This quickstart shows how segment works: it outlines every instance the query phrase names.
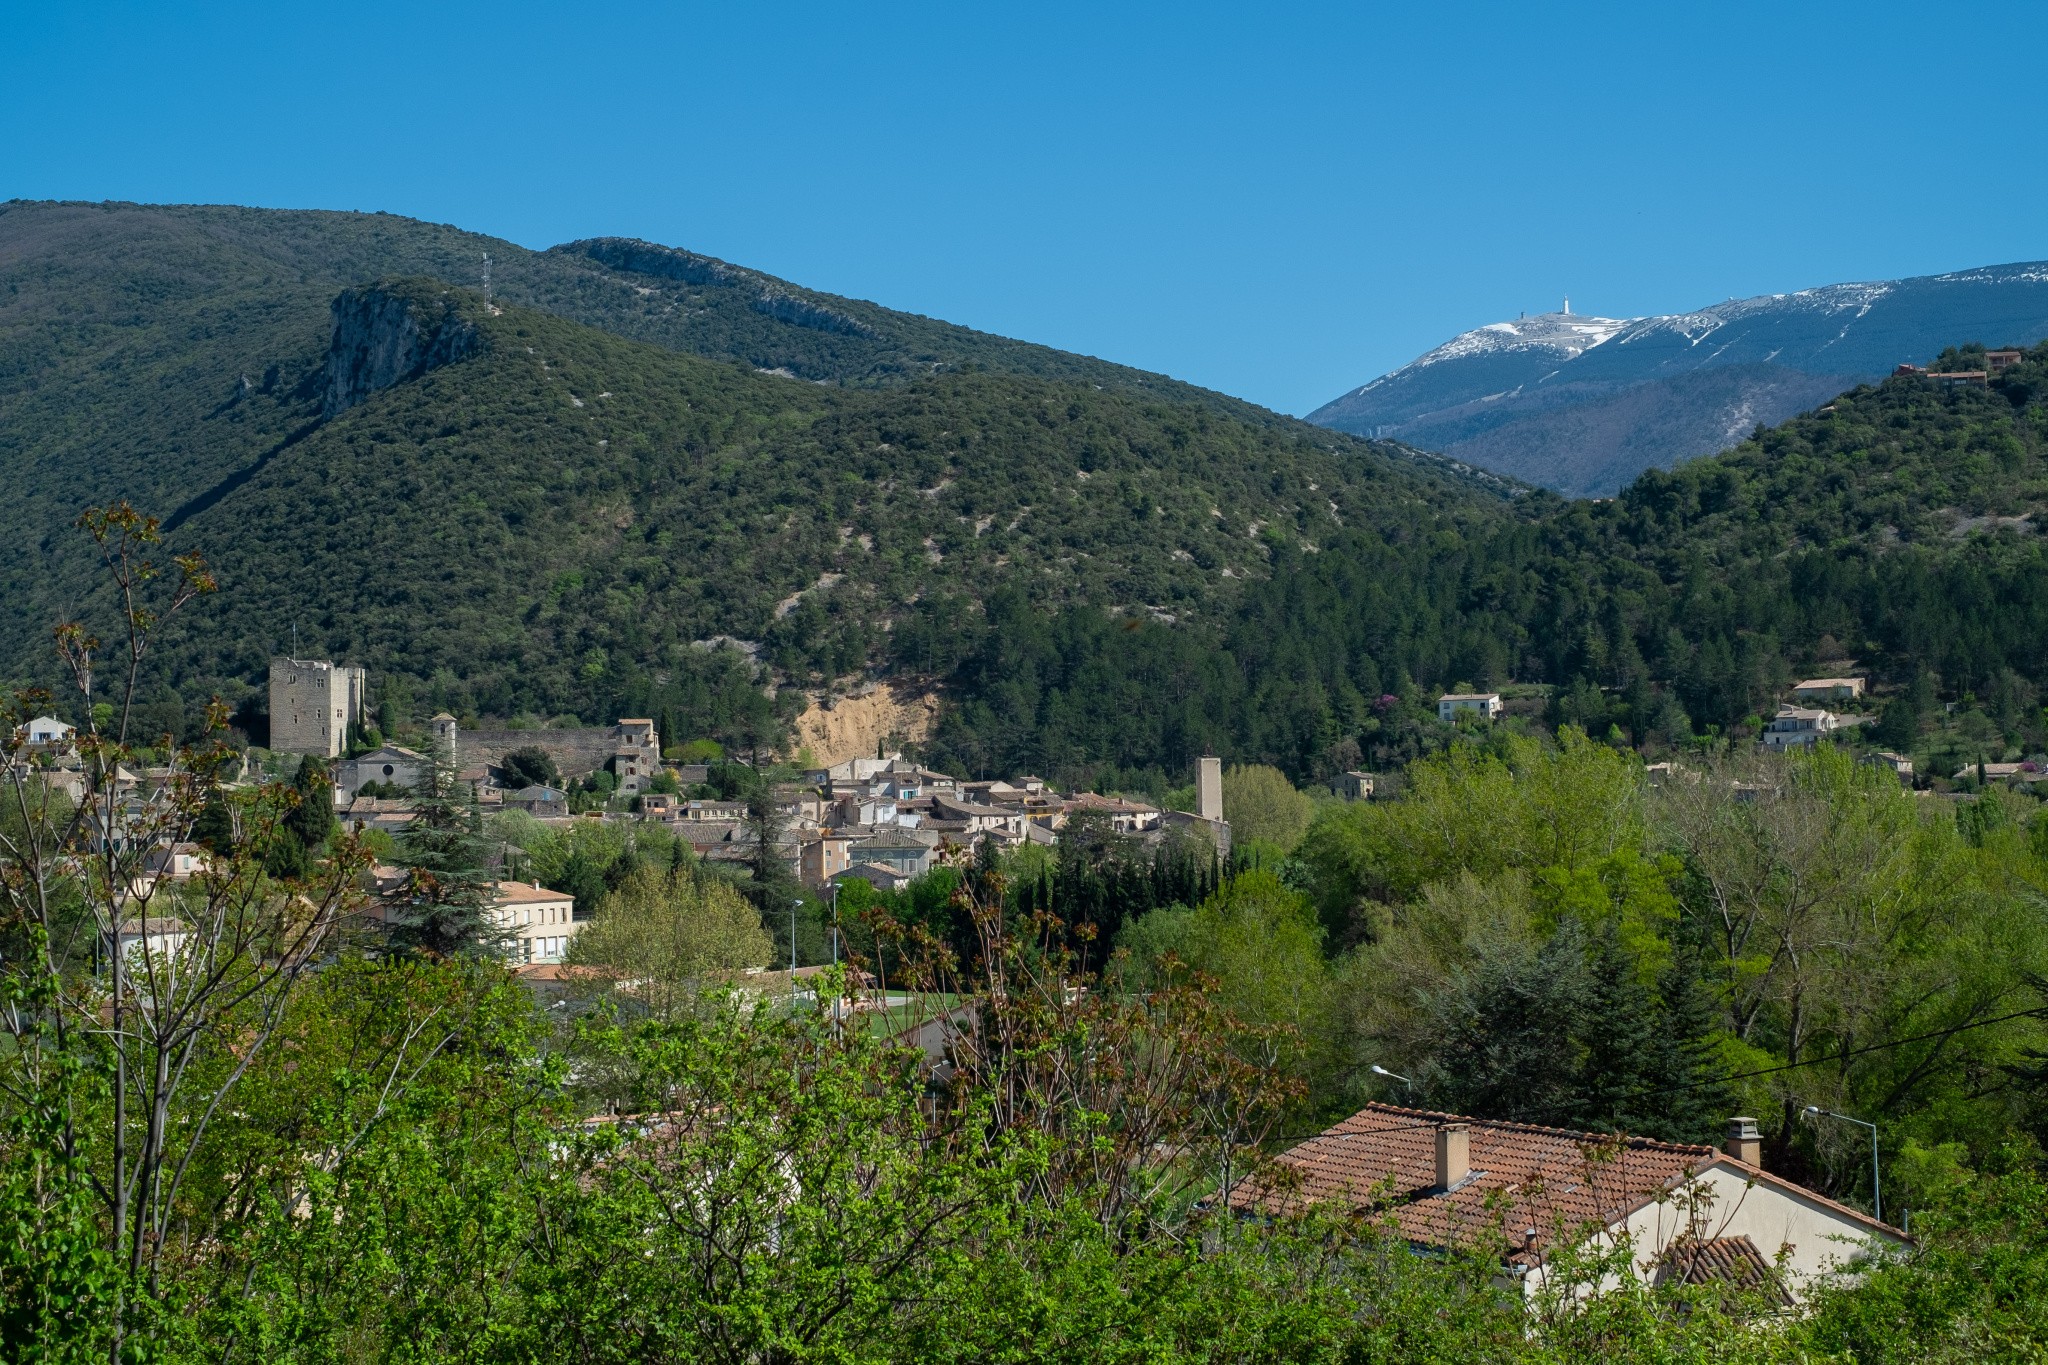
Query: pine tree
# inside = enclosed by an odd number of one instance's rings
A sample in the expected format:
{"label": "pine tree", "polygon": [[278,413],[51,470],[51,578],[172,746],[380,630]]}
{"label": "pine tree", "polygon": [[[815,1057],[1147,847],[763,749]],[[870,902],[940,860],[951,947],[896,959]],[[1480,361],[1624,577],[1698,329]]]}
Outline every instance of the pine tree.
{"label": "pine tree", "polygon": [[1664,1023],[1654,996],[1640,978],[1634,958],[1623,945],[1611,923],[1590,939],[1585,948],[1586,1010],[1576,1024],[1583,1058],[1576,1105],[1566,1122],[1589,1131],[1625,1131],[1657,1135],[1656,1099],[1643,1093],[1655,1088],[1654,1061],[1662,1047]]}
{"label": "pine tree", "polygon": [[496,889],[487,868],[488,847],[474,795],[457,782],[450,753],[438,746],[415,791],[415,819],[398,842],[397,861],[409,871],[405,882],[386,900],[385,915],[390,940],[395,950],[443,958],[506,952],[511,935],[491,915]]}
{"label": "pine tree", "polygon": [[1711,1142],[1717,1139],[1735,1102],[1711,1043],[1719,1024],[1720,1012],[1705,986],[1697,956],[1681,951],[1659,977],[1660,1028],[1645,1079],[1654,1093],[1640,1100],[1639,1110],[1646,1115],[1644,1132],[1675,1141]]}

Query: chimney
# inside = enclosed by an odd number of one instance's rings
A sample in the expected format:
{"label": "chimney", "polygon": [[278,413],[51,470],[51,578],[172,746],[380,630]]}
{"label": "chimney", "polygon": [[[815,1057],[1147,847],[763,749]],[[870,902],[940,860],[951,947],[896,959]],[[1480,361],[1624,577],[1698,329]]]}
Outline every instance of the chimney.
{"label": "chimney", "polygon": [[1198,759],[1197,790],[1197,813],[1203,820],[1221,823],[1224,818],[1221,782],[1221,768],[1220,757],[1204,756]]}
{"label": "chimney", "polygon": [[1465,1179],[1470,1172],[1469,1125],[1462,1123],[1447,1123],[1437,1128],[1435,1134],[1436,1183],[1439,1189],[1449,1190]]}
{"label": "chimney", "polygon": [[1724,1144],[1725,1153],[1752,1166],[1761,1166],[1761,1136],[1756,1120],[1751,1116],[1730,1117],[1727,1124],[1727,1134]]}

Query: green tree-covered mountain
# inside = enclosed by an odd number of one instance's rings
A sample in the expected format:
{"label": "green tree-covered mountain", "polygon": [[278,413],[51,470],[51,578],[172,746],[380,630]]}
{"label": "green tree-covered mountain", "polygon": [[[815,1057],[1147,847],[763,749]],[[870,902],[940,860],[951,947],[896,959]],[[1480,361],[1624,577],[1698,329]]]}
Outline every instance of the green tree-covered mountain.
{"label": "green tree-covered mountain", "polygon": [[1540,493],[1495,516],[1400,543],[1347,533],[1310,554],[1282,554],[1219,630],[1119,629],[1084,611],[1047,621],[1020,603],[1000,602],[966,652],[939,745],[956,762],[1049,769],[1095,763],[1179,773],[1197,752],[1224,752],[1325,776],[1359,761],[1395,762],[1431,741],[1419,702],[1450,686],[1551,683],[1550,717],[1641,743],[1672,743],[1713,727],[1727,732],[1772,709],[1788,678],[1851,659],[1904,707],[1889,741],[1905,748],[1942,698],[1976,697],[1991,718],[1981,742],[1994,759],[2048,750],[2040,703],[2048,658],[2048,345],[1985,388],[1911,376],[1862,387],[1723,454],[1643,476],[1614,500],[1570,502]]}
{"label": "green tree-covered mountain", "polygon": [[[10,674],[37,677],[52,621],[92,608],[93,569],[70,522],[82,506],[124,496],[167,516],[173,547],[207,554],[225,590],[165,643],[161,678],[185,696],[253,697],[268,654],[287,647],[362,661],[421,702],[484,714],[663,711],[699,731],[760,722],[751,668],[701,642],[738,638],[785,684],[893,672],[940,684],[948,702],[933,757],[979,769],[1174,775],[1199,751],[1273,762],[1300,776],[1400,758],[1431,742],[1419,703],[1444,686],[1548,683],[1550,717],[1650,744],[1743,725],[1793,672],[1850,658],[1914,707],[1973,693],[2001,717],[1998,748],[2048,747],[2037,703],[2048,665],[2048,566],[2037,531],[2048,504],[2048,364],[2039,353],[1983,388],[1908,377],[1861,388],[1721,455],[1641,477],[1615,500],[1570,503],[1396,447],[1345,437],[1154,376],[820,295],[688,254],[616,240],[535,253],[449,229],[373,215],[13,204],[0,213],[0,454],[16,495],[0,507],[0,645]],[[483,251],[492,252],[491,296],[476,289]]]}
{"label": "green tree-covered mountain", "polygon": [[[609,241],[537,254],[448,229],[377,216],[17,204],[0,213],[0,455],[20,492],[8,508],[6,668],[34,676],[53,620],[89,608],[93,565],[69,523],[81,507],[121,496],[165,515],[174,548],[200,550],[217,568],[224,592],[168,645],[161,666],[188,698],[216,688],[233,699],[260,681],[266,656],[293,644],[431,685],[439,703],[488,713],[602,711],[702,671],[694,641],[725,635],[761,643],[785,680],[818,681],[892,663],[943,667],[958,623],[990,590],[1016,584],[1031,602],[1190,622],[1221,615],[1289,540],[1315,543],[1354,523],[1404,535],[1444,518],[1485,515],[1508,486],[1439,461],[1333,434],[1155,376],[824,296],[687,254]],[[378,265],[454,274],[492,252],[492,297],[420,274],[379,287],[347,282]],[[622,285],[613,266],[657,283]],[[661,303],[671,286],[697,302]]]}

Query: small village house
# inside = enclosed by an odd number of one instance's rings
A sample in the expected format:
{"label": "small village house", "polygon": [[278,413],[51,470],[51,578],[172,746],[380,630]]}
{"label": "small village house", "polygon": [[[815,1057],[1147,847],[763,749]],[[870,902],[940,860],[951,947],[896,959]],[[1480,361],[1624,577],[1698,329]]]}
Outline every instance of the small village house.
{"label": "small village house", "polygon": [[75,734],[75,727],[49,715],[31,719],[22,727],[23,741],[30,748],[44,750],[56,750],[70,747]]}
{"label": "small village house", "polygon": [[804,834],[800,839],[799,876],[802,881],[811,886],[825,886],[853,864],[850,851],[856,837],[842,831],[821,830]]}
{"label": "small village house", "polygon": [[1347,800],[1368,800],[1373,797],[1377,781],[1373,774],[1356,770],[1340,773],[1334,785],[1338,795]]}
{"label": "small village house", "polygon": [[543,785],[532,785],[504,795],[502,803],[504,808],[522,810],[538,818],[564,817],[569,814],[568,794],[562,790]]}
{"label": "small village house", "polygon": [[876,862],[858,862],[829,878],[833,885],[841,885],[849,881],[864,881],[879,890],[900,891],[908,886],[912,878],[892,866]]}

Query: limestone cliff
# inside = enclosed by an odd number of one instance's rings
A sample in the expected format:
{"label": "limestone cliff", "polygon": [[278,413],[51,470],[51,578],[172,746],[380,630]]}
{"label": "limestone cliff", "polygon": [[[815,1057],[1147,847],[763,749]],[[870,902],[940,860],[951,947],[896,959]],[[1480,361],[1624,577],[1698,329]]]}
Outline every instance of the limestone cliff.
{"label": "limestone cliff", "polygon": [[431,280],[391,280],[344,290],[331,304],[332,332],[325,372],[324,416],[330,417],[362,401],[372,393],[481,352],[485,344],[481,331],[464,315],[457,293]]}

